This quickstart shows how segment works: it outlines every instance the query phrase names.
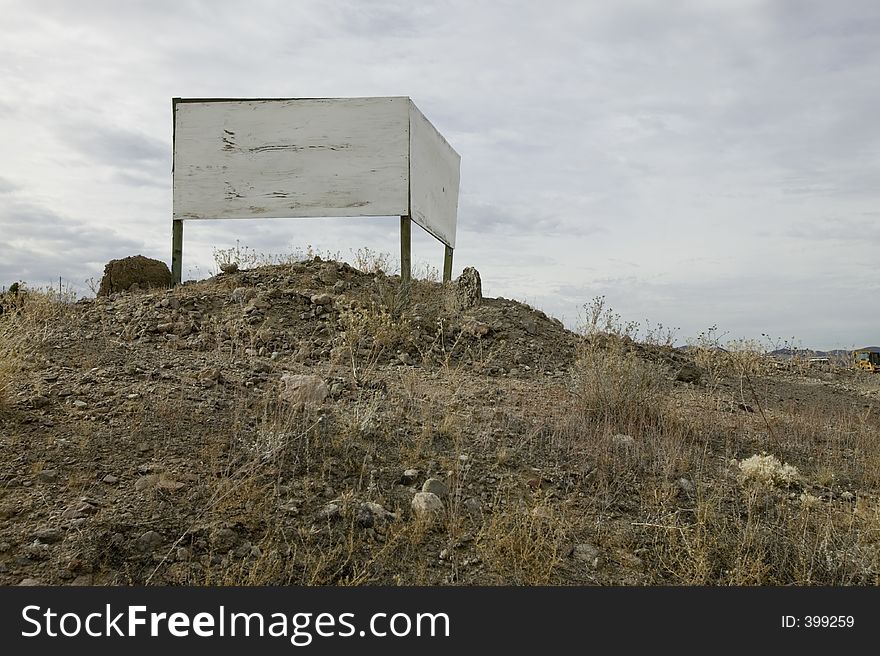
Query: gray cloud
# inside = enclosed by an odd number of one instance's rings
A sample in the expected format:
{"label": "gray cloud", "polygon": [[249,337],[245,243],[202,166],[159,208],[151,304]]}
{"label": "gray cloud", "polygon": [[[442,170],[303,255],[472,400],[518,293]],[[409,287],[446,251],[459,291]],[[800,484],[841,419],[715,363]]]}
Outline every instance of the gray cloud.
{"label": "gray cloud", "polygon": [[85,225],[62,216],[48,209],[26,202],[0,203],[0,222],[4,237],[0,242],[0,284],[8,284],[17,280],[22,280],[34,286],[57,283],[58,276],[81,292],[87,292],[85,281],[90,278],[100,279],[104,264],[111,259],[135,253],[144,246],[135,240],[127,239],[109,231]]}
{"label": "gray cloud", "polygon": [[[716,322],[739,336],[800,333],[826,347],[866,339],[880,322],[880,309],[866,308],[854,292],[874,289],[880,166],[880,132],[875,115],[880,83],[880,6],[866,0],[835,4],[817,0],[579,3],[343,1],[251,2],[246,13],[235,2],[67,2],[58,0],[7,8],[0,47],[4,157],[0,164],[0,193],[19,202],[13,215],[7,206],[0,220],[37,239],[22,222],[26,205],[51,213],[55,236],[18,253],[4,243],[3,259],[21,262],[50,280],[88,224],[99,260],[145,246],[165,253],[170,235],[171,96],[315,96],[410,95],[463,157],[456,269],[473,264],[481,270],[487,292],[521,298],[571,320],[588,297],[602,292],[624,314],[680,326],[686,335]],[[345,253],[361,245],[396,253],[396,224],[393,218],[376,220],[228,222],[187,226],[186,266],[211,267],[211,247],[228,247],[235,239],[266,251],[313,245]],[[437,261],[438,245],[417,230],[416,249],[426,261]]]}
{"label": "gray cloud", "polygon": [[0,177],[0,194],[7,194],[12,192],[18,189],[18,186],[8,180],[4,178]]}
{"label": "gray cloud", "polygon": [[169,158],[169,144],[157,138],[131,130],[109,125],[103,125],[97,122],[88,123],[81,122],[58,125],[58,139],[66,143],[82,154],[98,162],[111,165],[128,167],[146,163],[166,162]]}

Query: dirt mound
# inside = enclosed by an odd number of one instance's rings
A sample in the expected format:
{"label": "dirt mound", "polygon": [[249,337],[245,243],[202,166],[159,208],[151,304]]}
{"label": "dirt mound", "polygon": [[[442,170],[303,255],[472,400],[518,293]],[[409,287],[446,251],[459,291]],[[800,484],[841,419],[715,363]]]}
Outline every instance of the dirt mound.
{"label": "dirt mound", "polygon": [[[683,376],[695,356],[609,334],[577,335],[552,318],[518,301],[485,297],[463,310],[456,293],[461,284],[414,281],[405,294],[398,278],[316,258],[307,262],[235,271],[172,288],[110,293],[71,305],[31,302],[17,315],[0,317],[24,337],[33,311],[33,338],[13,369],[0,427],[0,585],[30,580],[51,584],[620,584],[706,582],[696,576],[727,576],[742,556],[713,541],[707,545],[720,564],[707,573],[684,571],[707,555],[686,552],[697,517],[715,518],[719,532],[767,510],[767,522],[747,529],[768,539],[756,553],[772,557],[782,534],[777,527],[806,503],[822,505],[822,521],[846,517],[835,535],[876,535],[871,526],[851,523],[857,494],[868,522],[876,511],[872,479],[880,470],[857,459],[876,452],[875,407],[880,390],[852,392],[871,377],[788,378],[765,375],[744,359],[725,369],[715,360],[701,361],[698,375]],[[770,448],[805,476],[799,487],[744,496],[730,464]],[[824,579],[855,581],[867,576],[871,545],[861,545]],[[811,527],[793,521],[787,528],[799,545]],[[787,541],[778,549],[780,569],[790,562]],[[744,513],[743,498],[763,504]],[[464,287],[479,290],[476,270]],[[777,568],[774,575],[789,583],[791,575]]]}
{"label": "dirt mound", "polygon": [[[474,299],[474,293],[479,294],[479,273],[468,274],[466,284],[456,282],[449,285],[415,280],[408,296],[402,292],[398,276],[362,273],[346,263],[315,261],[236,272],[157,293],[114,296],[93,300],[92,320],[117,332],[123,339],[139,343],[157,343],[180,350],[213,351],[219,348],[241,349],[251,355],[289,359],[312,366],[324,361],[337,365],[354,362],[356,368],[390,365],[458,364],[493,375],[530,376],[538,375],[561,376],[572,360],[577,338],[558,321],[519,302],[502,299]],[[471,301],[463,311],[460,301],[463,286]]]}
{"label": "dirt mound", "polygon": [[166,288],[172,286],[172,274],[164,262],[138,255],[111,261],[106,265],[97,296],[106,296],[117,292],[141,290],[155,288]]}

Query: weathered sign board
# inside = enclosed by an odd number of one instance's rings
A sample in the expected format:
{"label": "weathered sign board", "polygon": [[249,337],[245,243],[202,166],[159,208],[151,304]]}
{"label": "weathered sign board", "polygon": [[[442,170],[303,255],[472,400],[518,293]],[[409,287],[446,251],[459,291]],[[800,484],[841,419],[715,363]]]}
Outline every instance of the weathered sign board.
{"label": "weathered sign board", "polygon": [[375,97],[367,98],[259,99],[173,99],[173,237],[172,272],[176,284],[181,281],[184,220],[291,217],[401,216],[401,274],[404,281],[410,280],[410,220],[416,222],[445,245],[444,280],[451,279],[452,255],[455,244],[460,168],[460,157],[408,97]]}

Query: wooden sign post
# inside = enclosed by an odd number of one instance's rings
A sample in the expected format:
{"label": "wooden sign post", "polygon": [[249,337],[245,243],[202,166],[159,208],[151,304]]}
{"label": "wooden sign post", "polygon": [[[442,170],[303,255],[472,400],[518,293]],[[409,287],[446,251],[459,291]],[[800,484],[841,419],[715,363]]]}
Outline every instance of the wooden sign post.
{"label": "wooden sign post", "polygon": [[460,157],[408,97],[378,97],[370,98],[278,99],[174,99],[172,275],[176,284],[182,279],[183,222],[187,220],[289,217],[339,217],[400,216],[401,280],[406,285],[411,281],[411,222],[415,222],[444,244],[443,281],[451,281],[453,252],[455,245],[460,169]]}

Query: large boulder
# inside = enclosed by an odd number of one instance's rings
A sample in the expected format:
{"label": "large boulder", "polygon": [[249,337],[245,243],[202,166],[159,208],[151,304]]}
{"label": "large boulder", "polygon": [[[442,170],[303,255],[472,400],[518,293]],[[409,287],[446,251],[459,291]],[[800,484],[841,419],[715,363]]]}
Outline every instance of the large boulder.
{"label": "large boulder", "polygon": [[462,272],[458,279],[454,282],[453,292],[455,309],[460,311],[469,309],[480,304],[482,297],[480,273],[474,267],[467,267]]}
{"label": "large boulder", "polygon": [[129,291],[136,285],[133,289],[166,288],[172,286],[172,275],[168,267],[164,262],[138,255],[116,260],[112,260],[106,265],[97,296],[106,296],[114,292]]}

